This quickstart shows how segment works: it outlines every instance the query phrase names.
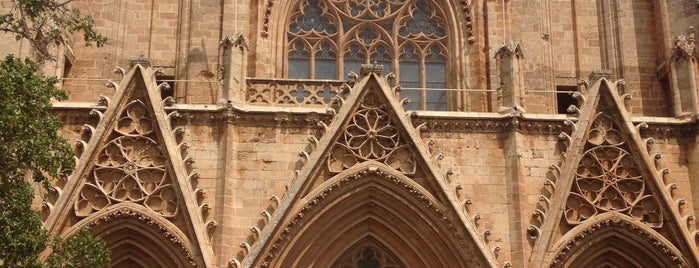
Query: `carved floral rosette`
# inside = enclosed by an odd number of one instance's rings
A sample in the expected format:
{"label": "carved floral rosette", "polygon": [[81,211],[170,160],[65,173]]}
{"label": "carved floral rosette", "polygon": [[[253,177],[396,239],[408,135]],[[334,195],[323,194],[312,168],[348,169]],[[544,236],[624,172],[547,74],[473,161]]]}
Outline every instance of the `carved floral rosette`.
{"label": "carved floral rosette", "polygon": [[569,224],[576,225],[599,214],[607,212],[618,212],[626,214],[655,228],[662,227],[663,217],[657,198],[653,196],[647,184],[640,167],[630,152],[626,144],[621,131],[614,118],[604,113],[599,113],[595,118],[586,143],[584,152],[575,172],[573,188],[566,202],[565,218]]}
{"label": "carved floral rosette", "polygon": [[385,110],[374,95],[367,95],[364,100],[350,120],[342,135],[332,147],[327,162],[329,171],[335,173],[345,170],[358,163],[371,160],[382,162],[396,170],[406,174],[414,174],[416,170],[416,155],[409,145],[401,140],[399,129],[395,125],[390,116]]}
{"label": "carved floral rosette", "polygon": [[127,105],[118,119],[107,143],[103,146],[94,166],[88,176],[87,181],[83,186],[74,207],[77,216],[84,217],[111,205],[123,202],[130,202],[140,204],[148,208],[157,214],[167,218],[176,216],[178,209],[177,198],[165,165],[167,159],[158,146],[157,137],[154,131],[154,125],[146,107],[140,100],[134,100]]}

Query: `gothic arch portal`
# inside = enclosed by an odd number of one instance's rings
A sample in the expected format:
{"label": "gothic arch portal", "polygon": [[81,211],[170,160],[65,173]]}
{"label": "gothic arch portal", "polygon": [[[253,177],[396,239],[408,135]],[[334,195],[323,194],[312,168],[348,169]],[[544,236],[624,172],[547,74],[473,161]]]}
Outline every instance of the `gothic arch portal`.
{"label": "gothic arch portal", "polygon": [[[393,91],[381,76],[381,65],[365,65],[358,80],[343,99],[330,125],[321,124],[326,132],[319,138],[314,136],[309,138],[315,151],[300,153],[308,162],[298,171],[282,198],[273,197],[276,203],[272,210],[263,212],[267,217],[265,226],[260,229],[253,228],[256,240],[252,246],[247,245],[242,261],[231,259],[232,267],[330,267],[354,246],[369,238],[377,242],[385,251],[377,251],[375,256],[395,256],[395,262],[417,267],[480,267],[493,266],[495,258],[454,196],[445,179],[438,174],[422,140],[397,100],[398,92]],[[374,255],[367,252],[367,258],[373,260]]]}
{"label": "gothic arch portal", "polygon": [[373,237],[367,236],[348,248],[335,262],[331,267],[346,268],[353,268],[357,266],[377,266],[389,268],[398,268],[407,267],[393,252],[393,251],[377,240]]}
{"label": "gothic arch portal", "polygon": [[378,240],[397,256],[398,261],[418,267],[428,267],[439,263],[445,267],[469,267],[467,258],[470,254],[464,251],[453,234],[440,218],[445,209],[438,205],[421,186],[398,172],[393,171],[383,164],[375,162],[365,162],[327,181],[311,193],[294,217],[294,221],[284,227],[290,232],[274,241],[283,244],[270,267],[330,267],[347,248],[368,237]]}
{"label": "gothic arch portal", "polygon": [[619,213],[611,213],[604,215],[592,222],[587,223],[570,230],[568,234],[562,238],[560,243],[555,247],[555,256],[549,266],[554,267],[664,267],[684,267],[688,266],[681,253],[673,244],[651,228],[644,224],[634,220],[630,217]]}
{"label": "gothic arch portal", "polygon": [[173,224],[154,215],[148,211],[134,204],[126,203],[114,206],[111,210],[97,213],[77,223],[65,232],[63,236],[69,236],[83,228],[89,228],[94,234],[105,240],[107,247],[111,252],[111,267],[185,267],[197,264],[194,253],[189,249],[190,240]]}

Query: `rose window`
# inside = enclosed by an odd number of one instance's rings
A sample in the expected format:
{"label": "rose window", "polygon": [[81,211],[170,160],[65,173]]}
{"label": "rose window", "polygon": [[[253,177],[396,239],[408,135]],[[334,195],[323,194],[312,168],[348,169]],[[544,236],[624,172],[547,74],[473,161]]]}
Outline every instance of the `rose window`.
{"label": "rose window", "polygon": [[416,167],[415,163],[416,155],[407,143],[402,142],[399,131],[396,127],[389,114],[384,109],[382,104],[376,100],[376,96],[370,94],[365,96],[360,106],[351,118],[343,134],[330,151],[328,162],[329,171],[336,173],[348,168],[357,163],[370,160],[382,162],[391,167],[406,174],[414,174]]}
{"label": "rose window", "polygon": [[621,134],[611,117],[602,114],[596,119],[590,131],[586,149],[576,169],[573,190],[567,199],[566,218],[569,223],[576,224],[588,219],[597,214],[614,211],[627,214],[655,227],[662,225],[662,215],[657,205],[657,201],[648,191],[641,170],[632,156],[626,148]]}

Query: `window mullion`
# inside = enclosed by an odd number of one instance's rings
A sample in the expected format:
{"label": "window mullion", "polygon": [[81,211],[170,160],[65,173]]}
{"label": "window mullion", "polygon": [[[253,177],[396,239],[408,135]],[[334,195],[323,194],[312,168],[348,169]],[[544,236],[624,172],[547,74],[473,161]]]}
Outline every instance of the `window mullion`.
{"label": "window mullion", "polygon": [[421,86],[420,93],[420,108],[421,110],[425,110],[427,109],[426,105],[427,95],[426,89],[427,91],[426,74],[426,66],[424,53],[424,51],[420,61],[420,88]]}

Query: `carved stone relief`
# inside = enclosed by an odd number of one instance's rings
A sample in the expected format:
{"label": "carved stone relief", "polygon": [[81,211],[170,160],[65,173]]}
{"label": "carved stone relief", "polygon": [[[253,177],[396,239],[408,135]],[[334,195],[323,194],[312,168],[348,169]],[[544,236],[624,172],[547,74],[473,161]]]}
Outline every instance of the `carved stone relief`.
{"label": "carved stone relief", "polygon": [[154,123],[144,103],[139,100],[134,100],[129,103],[118,118],[109,140],[102,148],[94,166],[81,190],[74,208],[76,215],[80,217],[85,217],[108,206],[123,202],[131,202],[141,204],[157,214],[170,219],[178,214],[178,201],[165,165],[167,158],[158,146],[158,139],[154,132]]}
{"label": "carved stone relief", "polygon": [[358,109],[351,118],[349,123],[331,149],[327,162],[329,171],[338,173],[358,163],[370,160],[382,162],[395,169],[405,174],[414,174],[416,170],[416,155],[410,145],[401,140],[399,131],[379,100],[373,94],[368,94]]}
{"label": "carved stone relief", "polygon": [[696,33],[695,28],[692,26],[688,28],[686,35],[679,35],[674,37],[673,42],[673,54],[675,58],[684,57],[693,57],[697,55],[696,50],[697,50],[696,45],[696,39],[695,35]]}
{"label": "carved stone relief", "polygon": [[627,146],[622,133],[614,118],[605,113],[601,113],[596,116],[592,127],[589,132],[583,155],[577,166],[572,190],[566,202],[565,217],[568,223],[576,225],[601,213],[614,211],[624,213],[641,221],[656,229],[663,226],[663,216],[657,198],[653,195],[647,186],[640,167],[636,162]]}

